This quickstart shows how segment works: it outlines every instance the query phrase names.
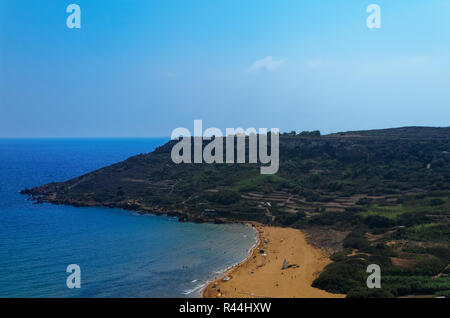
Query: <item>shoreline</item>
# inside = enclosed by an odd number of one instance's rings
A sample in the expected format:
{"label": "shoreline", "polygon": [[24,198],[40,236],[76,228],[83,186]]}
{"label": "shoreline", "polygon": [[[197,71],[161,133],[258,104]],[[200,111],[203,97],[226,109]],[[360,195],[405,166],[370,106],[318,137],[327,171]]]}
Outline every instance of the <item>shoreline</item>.
{"label": "shoreline", "polygon": [[251,248],[249,250],[247,255],[243,260],[225,268],[215,273],[219,275],[214,275],[214,278],[210,279],[205,282],[203,287],[200,289],[200,293],[199,294],[200,298],[205,298],[205,292],[208,288],[210,286],[216,282],[217,281],[223,279],[229,272],[245,263],[249,258],[251,258],[255,250],[259,246],[260,242],[260,236],[255,223],[242,223],[252,228],[254,232],[255,236],[255,241]]}
{"label": "shoreline", "polygon": [[[316,248],[308,244],[303,233],[297,229],[265,226],[261,224],[254,224],[254,229],[257,234],[257,240],[249,253],[248,257],[241,262],[232,266],[224,271],[223,275],[207,283],[202,292],[203,298],[332,298],[342,298],[346,295],[333,294],[310,286],[312,282],[328,263],[332,263],[322,250]],[[282,269],[284,260],[288,263],[287,268]]]}
{"label": "shoreline", "polygon": [[227,273],[237,267],[241,265],[249,259],[252,255],[255,249],[258,247],[260,238],[259,234],[256,228],[253,223],[240,223],[252,228],[253,231],[255,236],[254,235],[255,240],[253,244],[249,250],[247,255],[243,260],[236,263],[225,268],[214,273],[213,278],[211,278],[205,281],[199,289],[198,296],[200,298],[205,298],[204,295],[205,290],[212,284],[217,280],[221,279],[226,276]]}
{"label": "shoreline", "polygon": [[[198,218],[194,220],[188,218],[184,212],[158,212],[139,209],[135,207],[125,207],[98,204],[90,204],[74,205],[68,202],[57,203],[53,200],[40,200],[33,196],[30,201],[39,201],[35,203],[47,203],[61,205],[88,207],[103,207],[116,208],[140,214],[148,214],[157,216],[176,217],[179,222],[202,223],[231,224],[241,223],[251,227],[256,234],[256,239],[246,258],[239,262],[215,273],[213,277],[197,288],[196,297],[207,298],[256,298],[260,297],[269,298],[342,298],[346,295],[334,294],[311,287],[312,282],[331,260],[326,256],[322,249],[313,246],[306,242],[305,234],[299,230],[291,228],[274,227],[254,222],[244,222],[220,219],[220,223],[215,219],[204,218],[200,222]],[[274,260],[272,254],[259,253],[262,250],[266,250],[268,245],[275,243],[277,239],[275,233],[275,240],[272,240],[273,235],[272,231],[286,233],[286,237],[295,236],[294,241],[298,238],[300,242],[299,246],[302,250],[300,254],[305,250],[316,264],[306,264],[308,270],[314,269],[307,277],[300,275],[303,279],[299,280],[296,275],[292,276],[293,282],[289,282],[287,287],[279,288],[278,279],[283,278],[282,261],[275,270],[272,265],[267,274],[261,276],[258,270],[266,265],[257,265],[254,271],[249,271],[253,260],[253,265],[264,256],[264,262],[279,261],[276,255]],[[296,261],[292,262],[288,257],[289,253],[285,251],[280,257],[286,257],[289,264],[297,266]],[[300,266],[305,266],[305,262],[297,262]],[[258,280],[256,287],[253,280]],[[278,249],[281,244],[276,244]],[[286,273],[291,272],[291,267]],[[278,278],[273,277],[278,273]],[[301,290],[297,287],[301,285]]]}

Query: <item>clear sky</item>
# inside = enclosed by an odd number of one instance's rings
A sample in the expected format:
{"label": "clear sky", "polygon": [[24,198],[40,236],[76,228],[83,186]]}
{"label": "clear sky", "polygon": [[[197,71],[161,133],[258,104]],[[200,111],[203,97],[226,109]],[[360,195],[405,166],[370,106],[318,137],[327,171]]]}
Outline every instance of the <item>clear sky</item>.
{"label": "clear sky", "polygon": [[[300,0],[71,0],[0,0],[0,137],[127,137],[168,136],[175,127],[185,127],[193,130],[193,119],[202,119],[204,127],[257,127],[278,128],[282,131],[319,130],[325,133],[348,130],[395,127],[413,125],[450,126],[450,0],[374,0],[370,1]],[[373,2],[381,7],[382,29],[368,29],[366,7]],[[68,29],[66,8],[71,2],[81,6],[81,29]]]}

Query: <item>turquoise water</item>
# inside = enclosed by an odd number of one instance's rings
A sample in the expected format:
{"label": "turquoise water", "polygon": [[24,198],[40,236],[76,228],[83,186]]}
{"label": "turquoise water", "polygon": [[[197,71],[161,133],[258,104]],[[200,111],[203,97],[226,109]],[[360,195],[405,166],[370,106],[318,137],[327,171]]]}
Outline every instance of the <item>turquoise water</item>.
{"label": "turquoise water", "polygon": [[[147,215],[142,216],[128,211],[106,208],[79,208],[46,204],[34,204],[18,192],[22,189],[54,181],[62,181],[122,160],[135,154],[149,152],[167,140],[161,139],[0,139],[0,297],[196,297],[205,283],[220,271],[244,259],[254,242],[254,233],[249,226],[181,223],[172,218]],[[81,289],[69,289],[66,285],[66,269],[69,264],[78,264],[81,269]]]}

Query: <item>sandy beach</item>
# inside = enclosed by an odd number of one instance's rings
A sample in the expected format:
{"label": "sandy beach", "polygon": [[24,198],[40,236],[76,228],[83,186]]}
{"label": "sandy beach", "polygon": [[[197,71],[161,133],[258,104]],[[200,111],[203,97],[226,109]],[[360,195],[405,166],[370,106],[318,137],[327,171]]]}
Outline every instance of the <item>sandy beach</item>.
{"label": "sandy beach", "polygon": [[[303,233],[298,230],[290,228],[271,227],[256,225],[256,229],[259,234],[259,239],[248,258],[243,262],[227,271],[223,276],[207,285],[202,296],[209,298],[255,298],[264,297],[287,298],[341,298],[346,296],[331,293],[311,287],[312,282],[320,272],[330,261],[321,250],[313,247],[307,243]],[[283,265],[288,268],[282,269]]]}

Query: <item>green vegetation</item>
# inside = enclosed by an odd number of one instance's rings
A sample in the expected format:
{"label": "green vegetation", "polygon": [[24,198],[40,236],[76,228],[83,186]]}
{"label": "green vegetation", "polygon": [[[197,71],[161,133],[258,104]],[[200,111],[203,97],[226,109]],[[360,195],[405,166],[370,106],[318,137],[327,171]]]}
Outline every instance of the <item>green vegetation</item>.
{"label": "green vegetation", "polygon": [[258,174],[258,175],[239,181],[234,184],[233,189],[240,192],[247,192],[256,191],[271,192],[278,188],[279,189],[283,189],[283,184],[287,180],[277,175],[264,175]]}
{"label": "green vegetation", "polygon": [[360,213],[364,217],[377,216],[390,219],[392,220],[396,220],[399,216],[407,211],[402,205],[392,206],[382,206],[374,205],[369,207],[368,211]]}
{"label": "green vegetation", "polygon": [[419,241],[430,242],[441,242],[450,243],[450,224],[438,224],[437,225],[431,224],[421,225],[417,225],[411,228],[403,229],[398,230],[393,236],[393,238],[398,239]]}
{"label": "green vegetation", "polygon": [[[392,249],[383,244],[377,244],[379,247],[368,247],[366,242],[360,245],[364,251],[351,256],[348,250],[334,254],[331,258],[334,262],[326,267],[319,277],[313,282],[313,286],[335,293],[345,293],[349,298],[374,297],[392,297],[419,294],[440,295],[439,292],[449,290],[450,279],[447,275],[437,277],[438,274],[443,273],[450,261],[449,256],[450,249],[447,247],[431,248],[429,252],[433,251],[442,258],[428,258],[419,262],[412,268],[406,268],[393,265],[391,261],[390,257],[396,255]],[[365,271],[368,264],[379,264],[382,270],[382,284],[381,289],[370,290],[366,286],[367,275]],[[350,237],[355,237],[353,233]],[[419,252],[425,252],[425,249]]]}
{"label": "green vegetation", "polygon": [[[444,295],[450,290],[449,265],[450,221],[450,128],[408,127],[395,129],[348,132],[322,136],[319,131],[281,134],[280,139],[280,168],[277,175],[260,175],[259,164],[174,164],[169,156],[175,141],[168,142],[151,153],[134,156],[124,161],[65,182],[54,183],[21,191],[39,202],[78,205],[100,205],[135,210],[145,213],[167,214],[178,216],[180,220],[197,222],[254,221],[272,225],[293,227],[308,231],[313,242],[333,249],[336,253],[331,257],[333,263],[328,265],[314,282],[313,286],[336,293],[345,293],[350,297],[392,297],[413,294]],[[382,289],[369,291],[365,284],[367,264],[379,264],[382,269]],[[326,232],[326,239],[315,238],[314,233]]]}
{"label": "green vegetation", "polygon": [[210,202],[219,203],[217,204],[226,205],[230,205],[236,203],[240,201],[240,196],[237,192],[230,190],[225,190],[219,192],[210,194],[208,198]]}

